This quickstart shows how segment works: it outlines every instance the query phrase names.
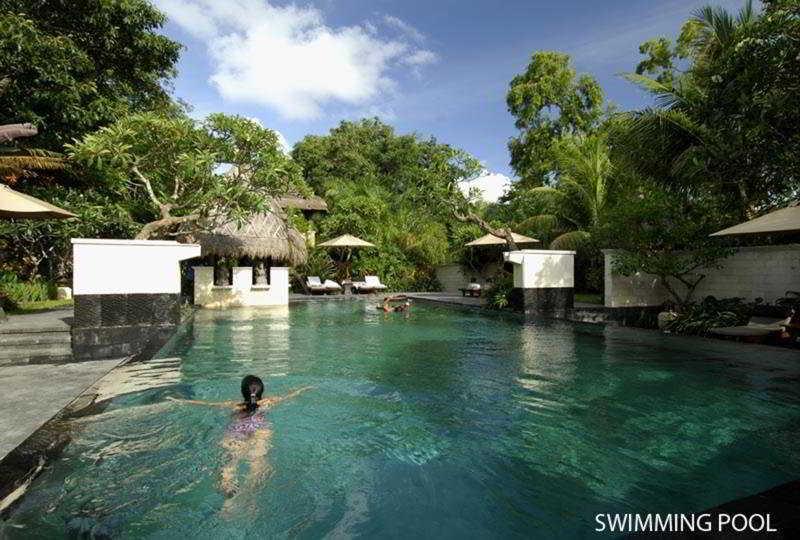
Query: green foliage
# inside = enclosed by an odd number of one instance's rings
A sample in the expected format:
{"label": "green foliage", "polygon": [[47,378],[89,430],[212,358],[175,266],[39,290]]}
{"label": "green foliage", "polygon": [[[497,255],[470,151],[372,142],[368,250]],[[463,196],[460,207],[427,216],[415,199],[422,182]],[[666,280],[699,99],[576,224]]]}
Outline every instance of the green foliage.
{"label": "green foliage", "polygon": [[688,304],[696,287],[705,277],[704,270],[719,267],[719,261],[732,253],[732,249],[707,236],[719,228],[719,218],[713,211],[713,206],[705,205],[703,200],[679,197],[654,185],[643,183],[633,194],[632,199],[617,205],[603,233],[606,244],[623,250],[616,255],[613,270],[627,276],[640,272],[656,275],[679,307]]}
{"label": "green foliage", "polygon": [[284,194],[290,190],[303,190],[298,167],[281,152],[276,133],[242,117],[213,114],[200,124],[186,117],[143,113],[125,117],[68,147],[72,159],[96,172],[114,192],[124,200],[146,202],[153,214],[152,220],[139,231],[136,238],[147,238],[167,235],[179,229],[205,228],[226,220],[244,220],[250,213],[265,211],[267,198]]}
{"label": "green foliage", "polygon": [[[706,7],[697,11],[685,26],[674,49],[668,44],[646,46],[646,52],[651,56],[636,70],[640,75],[628,77],[653,94],[659,106],[624,115],[618,126],[616,146],[637,171],[670,189],[698,197],[713,196],[719,203],[716,211],[732,223],[753,217],[764,210],[782,205],[796,197],[800,183],[800,98],[797,85],[800,75],[800,64],[797,60],[800,8],[796,2],[765,2],[765,10],[758,14],[748,2],[735,16],[720,8]],[[674,69],[673,61],[683,58],[688,65],[683,72]],[[642,74],[656,74],[655,80]]]}
{"label": "green foliage", "polygon": [[533,54],[525,72],[517,76],[511,81],[507,97],[508,110],[515,118],[515,126],[521,133],[510,141],[511,164],[520,179],[520,186],[525,187],[544,185],[549,178],[554,167],[552,151],[552,144],[565,135],[587,133],[592,132],[598,125],[603,113],[603,92],[594,78],[585,74],[577,75],[567,54],[549,51],[540,51]]}
{"label": "green foliage", "polygon": [[684,306],[676,318],[666,325],[666,329],[672,332],[683,334],[705,334],[712,328],[746,325],[753,312],[754,303],[746,303],[740,298],[717,299],[712,296],[708,296],[701,301]]}
{"label": "green foliage", "polygon": [[0,97],[0,118],[4,123],[29,122],[47,128],[36,143],[49,150],[60,151],[65,143],[132,111],[160,108],[175,108],[162,84],[174,75],[181,46],[158,32],[165,17],[146,0],[83,0],[79,2],[66,2],[59,0],[0,0],[0,75],[9,82]]}
{"label": "green foliage", "polygon": [[330,256],[328,252],[322,248],[317,248],[309,251],[306,263],[294,269],[297,279],[305,279],[306,276],[319,276],[322,280],[335,278],[336,270],[336,264]]}
{"label": "green foliage", "polygon": [[2,272],[0,275],[0,290],[5,298],[11,303],[7,306],[3,305],[4,309],[15,309],[14,304],[18,304],[43,301],[49,300],[55,297],[55,284],[41,279],[36,279],[29,281],[20,281],[15,274],[8,272]]}
{"label": "green foliage", "polygon": [[376,244],[377,249],[362,249],[353,251],[351,271],[355,277],[376,273],[392,290],[427,290],[435,286],[433,267],[457,257],[463,244],[463,229],[475,230],[472,226],[455,221],[452,207],[442,201],[455,201],[455,206],[465,206],[467,202],[458,190],[458,182],[475,175],[480,169],[478,162],[463,152],[431,139],[423,139],[416,135],[399,135],[389,126],[376,119],[344,122],[324,136],[307,136],[294,147],[292,157],[302,167],[306,183],[327,200],[329,213],[313,223],[319,228],[317,238],[323,241],[348,232]]}
{"label": "green foliage", "polygon": [[509,308],[511,305],[511,296],[514,290],[513,275],[507,271],[499,274],[494,283],[487,293],[488,299],[487,304],[488,308],[497,310]]}

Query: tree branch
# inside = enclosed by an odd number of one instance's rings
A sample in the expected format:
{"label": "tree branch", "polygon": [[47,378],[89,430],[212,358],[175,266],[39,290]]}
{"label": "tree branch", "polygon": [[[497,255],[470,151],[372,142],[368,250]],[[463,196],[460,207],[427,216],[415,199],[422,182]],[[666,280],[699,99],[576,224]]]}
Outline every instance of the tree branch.
{"label": "tree branch", "polygon": [[469,211],[465,215],[454,209],[453,214],[456,219],[463,222],[471,222],[477,225],[490,234],[505,239],[511,251],[515,251],[519,249],[514,239],[511,230],[507,227],[501,229],[497,229],[493,227],[487,222],[479,216],[473,212]]}

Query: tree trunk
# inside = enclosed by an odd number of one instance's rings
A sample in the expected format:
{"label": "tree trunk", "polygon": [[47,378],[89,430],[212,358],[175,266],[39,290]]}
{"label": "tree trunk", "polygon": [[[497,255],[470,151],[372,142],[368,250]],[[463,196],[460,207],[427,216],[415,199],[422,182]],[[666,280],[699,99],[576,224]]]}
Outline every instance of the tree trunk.
{"label": "tree trunk", "polygon": [[171,217],[167,217],[145,224],[135,237],[138,240],[144,240],[151,239],[158,232],[164,229],[168,229],[179,224],[191,222],[196,220],[200,217],[196,215],[188,215],[190,216]]}
{"label": "tree trunk", "polygon": [[493,227],[487,222],[475,213],[468,211],[466,216],[462,215],[455,211],[455,217],[460,221],[465,222],[469,221],[481,227],[484,231],[500,238],[504,238],[511,251],[515,251],[519,249],[513,238],[510,228],[506,227],[501,229],[497,229]]}

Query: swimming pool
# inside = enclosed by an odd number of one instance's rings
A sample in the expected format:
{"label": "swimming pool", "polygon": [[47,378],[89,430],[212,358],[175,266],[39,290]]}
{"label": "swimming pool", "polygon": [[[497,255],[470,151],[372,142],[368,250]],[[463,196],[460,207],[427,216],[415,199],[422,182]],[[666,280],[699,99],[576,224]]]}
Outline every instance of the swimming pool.
{"label": "swimming pool", "polygon": [[[547,322],[531,325],[481,314],[417,305],[409,316],[378,313],[368,301],[327,301],[293,305],[288,311],[203,311],[161,354],[162,359],[139,369],[139,391],[115,397],[100,413],[73,420],[74,437],[59,459],[37,479],[5,528],[10,537],[49,538],[86,531],[129,538],[231,538],[353,536],[464,538],[485,537],[571,537],[592,535],[595,513],[699,511],[800,477],[800,403],[797,355],[697,339],[670,338],[649,332]],[[252,504],[222,515],[224,499],[215,482],[225,454],[218,445],[229,419],[227,411],[172,403],[165,396],[215,400],[237,399],[240,378],[250,372],[263,377],[270,395],[310,384],[315,388],[270,412],[274,436],[268,458],[274,473],[253,493]]]}

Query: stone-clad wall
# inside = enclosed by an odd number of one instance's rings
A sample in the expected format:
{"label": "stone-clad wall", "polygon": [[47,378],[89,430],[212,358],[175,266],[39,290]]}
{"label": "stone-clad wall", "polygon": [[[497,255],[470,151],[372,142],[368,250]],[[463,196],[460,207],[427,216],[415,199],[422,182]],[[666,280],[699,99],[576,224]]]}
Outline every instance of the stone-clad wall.
{"label": "stone-clad wall", "polygon": [[180,320],[180,294],[159,293],[157,294],[123,294],[79,295],[75,297],[75,315],[72,326],[72,344],[74,357],[84,359],[98,359],[134,355],[148,353],[161,347],[169,337]]}
{"label": "stone-clad wall", "polygon": [[171,336],[180,320],[180,280],[179,261],[200,256],[200,246],[183,244],[171,241],[112,240],[100,239],[73,239],[73,258],[74,318],[72,326],[72,352],[76,359],[97,359],[130,356],[146,356],[158,350]]}
{"label": "stone-clad wall", "polygon": [[[742,297],[750,301],[760,297],[770,304],[789,290],[800,291],[800,245],[791,244],[778,246],[757,246],[740,248],[735,254],[721,261],[722,268],[705,270],[707,276],[696,289],[695,298],[700,299],[711,294],[717,298]],[[659,305],[668,299],[668,295],[655,277],[647,274],[628,277],[614,274],[612,270],[614,250],[605,250],[605,306],[610,307],[648,306]]]}

